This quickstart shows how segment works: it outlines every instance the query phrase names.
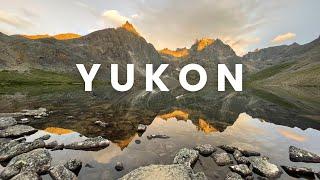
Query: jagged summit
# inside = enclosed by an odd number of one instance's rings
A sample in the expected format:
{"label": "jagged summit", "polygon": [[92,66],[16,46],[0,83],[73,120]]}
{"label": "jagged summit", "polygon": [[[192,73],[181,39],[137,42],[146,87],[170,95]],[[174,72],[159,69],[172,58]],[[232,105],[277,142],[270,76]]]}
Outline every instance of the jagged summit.
{"label": "jagged summit", "polygon": [[197,51],[201,51],[208,46],[214,43],[215,40],[208,38],[203,38],[201,39],[196,41],[197,47]]}
{"label": "jagged summit", "polygon": [[170,55],[176,57],[184,57],[189,55],[189,50],[186,48],[177,48],[176,50],[172,50],[167,48],[165,48],[159,51],[161,54]]}
{"label": "jagged summit", "polygon": [[47,34],[37,35],[20,35],[26,38],[35,40],[36,39],[52,38],[54,38],[58,40],[64,40],[73,39],[81,37],[82,36],[74,33],[63,33],[61,34],[54,35],[52,36]]}
{"label": "jagged summit", "polygon": [[120,27],[121,28],[122,28],[139,36],[141,35],[138,33],[133,25],[127,21],[125,21],[127,22]]}

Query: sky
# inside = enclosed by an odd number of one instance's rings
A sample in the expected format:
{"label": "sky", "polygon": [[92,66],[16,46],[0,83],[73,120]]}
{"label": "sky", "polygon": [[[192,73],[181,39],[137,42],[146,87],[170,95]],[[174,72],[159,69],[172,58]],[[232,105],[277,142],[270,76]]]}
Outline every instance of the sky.
{"label": "sky", "polygon": [[168,48],[172,49],[190,47],[197,39],[206,38],[220,39],[231,46],[239,56],[256,49],[284,44],[291,44],[295,42],[302,44],[312,41],[320,36],[320,0],[314,0],[201,0],[67,0],[0,0],[0,32],[10,35],[17,34],[45,34],[74,33],[85,35],[94,31],[107,28],[117,27],[127,21],[132,23],[140,34],[157,49]]}

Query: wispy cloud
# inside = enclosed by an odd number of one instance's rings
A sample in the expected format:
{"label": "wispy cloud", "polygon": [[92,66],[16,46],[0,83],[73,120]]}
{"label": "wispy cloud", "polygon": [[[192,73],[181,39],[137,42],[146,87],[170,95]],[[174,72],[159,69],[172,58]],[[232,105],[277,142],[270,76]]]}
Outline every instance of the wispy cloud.
{"label": "wispy cloud", "polygon": [[33,23],[28,19],[17,15],[12,13],[1,10],[0,11],[0,22],[1,22],[7,25],[17,28],[17,29],[22,28],[26,28],[32,26]]}
{"label": "wispy cloud", "polygon": [[106,24],[115,27],[119,26],[123,24],[127,21],[130,21],[130,18],[127,17],[122,15],[116,10],[108,10],[104,12],[103,12],[102,16]]}
{"label": "wispy cloud", "polygon": [[294,39],[296,36],[296,34],[289,32],[287,33],[276,36],[274,39],[273,38],[271,42],[274,43],[282,43],[289,40]]}

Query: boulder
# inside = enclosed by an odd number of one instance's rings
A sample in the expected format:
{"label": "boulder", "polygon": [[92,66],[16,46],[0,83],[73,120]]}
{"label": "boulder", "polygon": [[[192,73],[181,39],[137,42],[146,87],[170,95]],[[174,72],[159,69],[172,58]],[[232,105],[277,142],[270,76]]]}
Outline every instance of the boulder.
{"label": "boulder", "polygon": [[227,173],[227,174],[225,178],[225,180],[245,180],[241,177],[242,176],[234,172],[231,172]]}
{"label": "boulder", "polygon": [[9,179],[13,177],[21,172],[31,171],[40,174],[44,173],[48,171],[51,165],[51,161],[52,159],[50,154],[47,150],[43,149],[35,149],[35,150],[19,155],[11,159],[7,166],[4,169],[1,173],[0,176],[3,179]]}
{"label": "boulder", "polygon": [[99,150],[104,148],[108,146],[109,146],[110,142],[109,140],[102,138],[104,137],[99,136],[94,138],[89,138],[85,140],[80,142],[76,142],[66,145],[65,146],[66,149],[83,150]]}
{"label": "boulder", "polygon": [[271,178],[275,178],[280,176],[282,172],[276,165],[269,162],[268,161],[266,158],[260,157],[254,157],[253,159],[252,157],[252,162],[251,162],[253,169],[254,172],[264,177]]}
{"label": "boulder", "polygon": [[126,180],[147,179],[159,179],[159,177],[165,177],[166,180],[205,180],[207,179],[203,172],[195,173],[194,173],[192,169],[190,167],[182,165],[183,164],[173,164],[171,165],[151,165],[143,167],[141,167],[132,171],[121,178],[118,180]]}
{"label": "boulder", "polygon": [[320,163],[320,156],[314,153],[312,153],[306,150],[298,148],[294,146],[290,146],[289,149],[289,156],[291,161],[296,162],[316,163]]}
{"label": "boulder", "polygon": [[52,149],[56,147],[57,145],[58,147],[58,142],[55,140],[51,142],[45,144],[45,148],[50,149]]}
{"label": "boulder", "polygon": [[122,162],[117,162],[115,166],[115,168],[117,171],[121,171],[125,168],[124,167]]}
{"label": "boulder", "polygon": [[208,156],[212,154],[212,153],[216,151],[216,148],[209,144],[205,144],[201,145],[197,145],[196,147],[193,148],[198,151],[199,151],[200,154],[204,156]]}
{"label": "boulder", "polygon": [[67,161],[64,165],[67,169],[75,173],[76,174],[78,174],[80,171],[82,167],[82,162],[79,160],[75,159],[71,159]]}
{"label": "boulder", "polygon": [[142,132],[146,131],[147,127],[146,125],[140,124],[139,124],[137,128],[137,132]]}
{"label": "boulder", "polygon": [[0,129],[2,129],[6,128],[10,126],[16,125],[17,123],[17,121],[12,117],[0,117]]}
{"label": "boulder", "polygon": [[175,164],[182,164],[190,167],[194,165],[198,159],[199,157],[199,152],[195,150],[191,149],[183,148],[184,149],[180,149],[175,156],[173,162]]}
{"label": "boulder", "polygon": [[246,177],[252,175],[252,172],[247,165],[243,164],[239,164],[241,165],[234,165],[229,167],[231,171],[235,172],[239,174],[243,177]]}
{"label": "boulder", "polygon": [[0,162],[6,161],[18,155],[31,151],[35,149],[42,148],[46,145],[45,144],[43,140],[36,140],[32,142],[20,142],[16,140],[13,140],[4,146],[0,148]]}
{"label": "boulder", "polygon": [[1,130],[0,131],[0,138],[13,138],[20,137],[25,135],[29,135],[34,133],[38,131],[37,130],[30,126],[24,125],[13,125],[15,126],[10,126],[5,129]]}
{"label": "boulder", "polygon": [[233,164],[233,162],[229,155],[227,153],[223,152],[221,153],[214,153],[212,156],[217,165],[221,166],[230,165],[228,164]]}
{"label": "boulder", "polygon": [[300,178],[314,179],[315,175],[314,171],[312,169],[304,167],[293,167],[285,166],[281,166],[287,174],[293,177]]}
{"label": "boulder", "polygon": [[77,177],[72,171],[68,170],[65,166],[61,165],[57,165],[59,166],[56,166],[50,169],[49,173],[52,179],[55,180],[76,180],[77,178]]}
{"label": "boulder", "polygon": [[23,172],[17,175],[10,179],[13,180],[41,180],[41,177],[36,173],[32,171],[27,171]]}

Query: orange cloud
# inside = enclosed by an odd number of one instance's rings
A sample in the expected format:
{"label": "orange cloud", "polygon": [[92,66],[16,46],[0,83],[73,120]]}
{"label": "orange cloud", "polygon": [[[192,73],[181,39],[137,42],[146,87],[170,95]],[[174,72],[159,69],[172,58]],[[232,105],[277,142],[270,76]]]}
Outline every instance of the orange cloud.
{"label": "orange cloud", "polygon": [[287,33],[276,36],[274,39],[273,38],[271,42],[274,43],[281,43],[288,40],[294,39],[296,36],[296,34],[289,32]]}

